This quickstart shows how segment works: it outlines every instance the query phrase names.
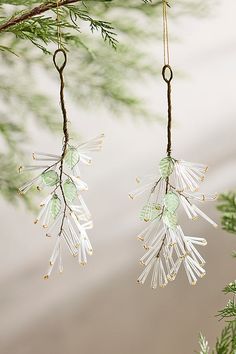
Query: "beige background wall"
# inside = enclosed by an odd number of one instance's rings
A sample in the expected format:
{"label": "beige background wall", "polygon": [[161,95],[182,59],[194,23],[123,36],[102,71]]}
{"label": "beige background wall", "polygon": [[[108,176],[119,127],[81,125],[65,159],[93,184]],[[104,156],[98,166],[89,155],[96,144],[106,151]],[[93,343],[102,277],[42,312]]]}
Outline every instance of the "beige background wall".
{"label": "beige background wall", "polygon": [[[1,201],[0,294],[0,354],[7,354],[163,354],[191,354],[198,348],[197,336],[200,329],[213,342],[221,327],[214,316],[226,300],[221,290],[225,284],[235,278],[236,262],[229,256],[236,245],[235,237],[213,228],[203,221],[189,223],[184,215],[181,216],[184,229],[191,234],[207,237],[208,245],[202,252],[207,260],[207,275],[194,287],[190,287],[183,271],[167,288],[154,291],[149,288],[149,282],[143,288],[136,284],[136,278],[140,271],[138,260],[143,251],[135,236],[143,226],[137,218],[143,200],[130,201],[126,194],[135,187],[135,176],[154,171],[165,150],[165,128],[158,123],[133,122],[131,118],[111,120],[108,113],[87,113],[82,117],[80,112],[72,108],[71,113],[74,129],[79,130],[86,139],[100,132],[107,134],[103,152],[94,156],[94,166],[82,170],[90,187],[86,200],[94,215],[95,227],[90,234],[96,252],[86,268],[81,268],[65,251],[63,276],[56,274],[48,281],[41,280],[54,242],[44,238],[41,228],[32,224],[33,216],[21,208],[16,209]],[[221,0],[210,16],[204,19],[186,19],[173,25],[176,35],[182,40],[172,46],[173,67],[185,73],[185,78],[176,77],[173,89],[174,115],[176,123],[174,133],[174,156],[193,161],[206,163],[211,166],[203,189],[210,192],[229,190],[236,187],[235,140],[236,119],[235,94],[235,75],[236,51],[235,20],[236,4],[234,0]],[[149,85],[152,106],[164,113],[165,87],[159,77]],[[29,149],[57,151],[61,139],[35,134],[34,146]],[[219,221],[219,217],[214,205],[208,204],[204,209],[210,216]],[[147,96],[147,85],[143,93]]]}

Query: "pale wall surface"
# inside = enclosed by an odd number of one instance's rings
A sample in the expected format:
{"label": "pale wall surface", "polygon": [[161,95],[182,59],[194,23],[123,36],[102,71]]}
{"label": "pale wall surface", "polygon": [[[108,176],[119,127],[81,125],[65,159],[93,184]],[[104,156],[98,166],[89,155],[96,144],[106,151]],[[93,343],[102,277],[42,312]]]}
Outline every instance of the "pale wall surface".
{"label": "pale wall surface", "polygon": [[[64,260],[65,271],[61,276],[56,274],[50,281],[43,281],[42,277],[54,242],[44,238],[41,228],[32,224],[33,215],[1,202],[1,240],[0,257],[1,261],[0,276],[0,354],[154,354],[191,354],[197,347],[197,337],[199,330],[203,331],[212,343],[221,326],[214,316],[227,300],[220,291],[226,283],[235,278],[236,270],[235,260],[230,257],[231,252],[236,246],[235,238],[201,221],[192,224],[186,221],[185,215],[181,216],[185,230],[191,234],[206,236],[209,245],[202,251],[207,261],[207,275],[194,287],[190,287],[184,273],[180,273],[176,281],[164,289],[152,291],[148,283],[143,288],[136,284],[136,278],[140,271],[138,260],[143,251],[135,236],[142,227],[137,216],[143,201],[130,201],[126,195],[135,185],[135,176],[153,172],[165,149],[165,130],[163,126],[141,122],[135,124],[129,120],[111,120],[105,117],[92,115],[77,119],[77,111],[72,111],[74,128],[80,130],[85,137],[91,137],[102,131],[107,135],[103,152],[94,157],[94,166],[83,170],[90,187],[86,200],[94,215],[95,227],[90,234],[96,252],[86,268],[81,268],[65,251]],[[236,90],[235,79],[236,48],[235,21],[236,4],[234,0],[223,1],[208,19],[179,21],[177,29],[181,42],[173,46],[172,54],[174,67],[188,75],[185,79],[176,78],[173,89],[174,111],[176,123],[174,134],[174,155],[188,160],[206,163],[211,166],[203,189],[210,192],[229,190],[236,185],[235,143],[236,115],[235,94]],[[153,83],[152,104],[164,105],[165,86],[162,81]],[[40,150],[46,146],[53,151],[53,144],[48,137],[43,141],[38,136],[33,149]],[[212,204],[203,209],[218,221],[219,216]]]}

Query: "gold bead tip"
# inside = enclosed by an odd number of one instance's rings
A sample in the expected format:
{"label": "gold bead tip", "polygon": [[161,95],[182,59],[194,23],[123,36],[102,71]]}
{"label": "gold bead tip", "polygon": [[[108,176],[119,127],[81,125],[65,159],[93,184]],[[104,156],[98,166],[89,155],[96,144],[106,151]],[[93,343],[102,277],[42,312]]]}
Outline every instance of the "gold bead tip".
{"label": "gold bead tip", "polygon": [[45,280],[49,279],[49,275],[44,275],[43,279],[44,277],[44,281]]}
{"label": "gold bead tip", "polygon": [[136,238],[141,241],[144,241],[144,238],[139,236]]}
{"label": "gold bead tip", "polygon": [[163,284],[160,284],[160,288],[162,288],[166,287],[167,283]]}
{"label": "gold bead tip", "polygon": [[167,279],[172,282],[173,281],[174,281],[176,277],[174,276],[170,277]]}
{"label": "gold bead tip", "polygon": [[39,220],[37,218],[34,222],[34,224],[37,224]]}
{"label": "gold bead tip", "polygon": [[192,219],[194,221],[198,220],[200,218],[197,216],[193,216]]}
{"label": "gold bead tip", "polygon": [[134,198],[130,193],[129,196],[128,194],[129,198],[133,200]]}

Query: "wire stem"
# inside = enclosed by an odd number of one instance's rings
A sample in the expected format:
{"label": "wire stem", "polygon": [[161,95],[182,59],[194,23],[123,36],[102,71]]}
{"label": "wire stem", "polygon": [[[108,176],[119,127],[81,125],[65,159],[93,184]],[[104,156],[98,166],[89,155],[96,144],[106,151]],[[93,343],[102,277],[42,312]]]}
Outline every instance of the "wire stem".
{"label": "wire stem", "polygon": [[[63,130],[64,140],[61,157],[59,170],[60,170],[59,180],[59,184],[62,195],[64,202],[64,208],[62,220],[60,229],[59,233],[59,237],[62,234],[64,222],[66,215],[66,211],[68,206],[67,203],[63,188],[63,169],[64,159],[66,152],[69,140],[68,123],[67,113],[66,110],[64,96],[64,86],[65,86],[64,82],[63,71],[66,65],[67,61],[67,56],[65,50],[61,48],[60,48],[55,51],[55,52],[53,56],[53,61],[56,68],[59,74],[60,80],[60,104],[62,113],[63,121]],[[57,56],[59,53],[63,53],[63,58],[64,60],[60,66],[57,63],[57,59],[56,61]]]}

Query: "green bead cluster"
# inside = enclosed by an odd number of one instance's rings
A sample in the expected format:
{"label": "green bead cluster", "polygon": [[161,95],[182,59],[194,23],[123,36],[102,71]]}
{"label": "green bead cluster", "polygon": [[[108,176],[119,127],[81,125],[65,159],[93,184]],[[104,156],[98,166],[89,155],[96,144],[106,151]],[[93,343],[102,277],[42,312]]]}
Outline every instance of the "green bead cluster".
{"label": "green bead cluster", "polygon": [[79,152],[78,151],[75,147],[71,146],[70,145],[67,149],[64,159],[65,162],[67,166],[71,169],[79,162],[80,158]]}
{"label": "green bead cluster", "polygon": [[172,158],[170,157],[166,157],[161,160],[159,165],[160,173],[162,178],[168,178],[172,173],[174,169],[174,162]]}
{"label": "green bead cluster", "polygon": [[179,198],[177,194],[171,191],[167,193],[164,198],[164,207],[165,207],[163,215],[163,221],[168,227],[172,229],[176,229],[178,220],[177,218],[177,214],[176,212],[179,206]]}

